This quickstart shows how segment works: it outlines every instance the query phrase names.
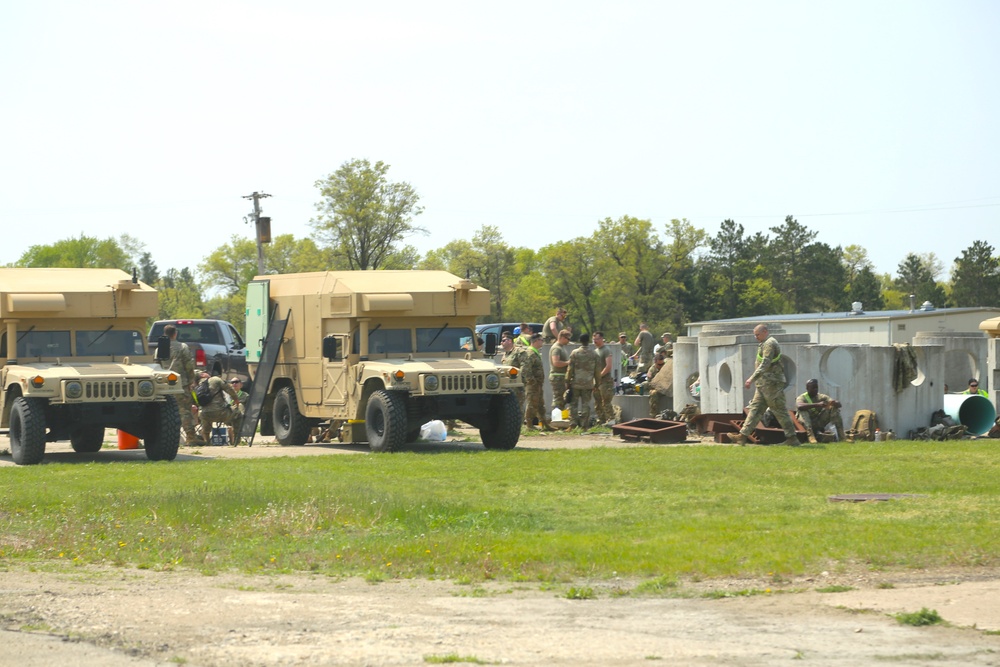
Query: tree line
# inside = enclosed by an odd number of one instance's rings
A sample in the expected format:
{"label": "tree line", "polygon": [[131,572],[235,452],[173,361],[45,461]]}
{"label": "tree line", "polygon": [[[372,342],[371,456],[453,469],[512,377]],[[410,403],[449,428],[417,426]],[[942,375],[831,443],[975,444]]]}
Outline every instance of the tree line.
{"label": "tree line", "polygon": [[[832,246],[816,241],[817,234],[790,216],[767,232],[748,233],[743,225],[727,218],[713,237],[684,219],[672,220],[658,230],[651,221],[628,216],[600,220],[594,233],[535,249],[507,244],[498,228],[484,224],[470,240],[453,240],[423,256],[405,241],[411,235],[428,233],[413,222],[422,212],[417,191],[409,184],[390,181],[386,164],[356,158],[315,183],[321,194],[309,238],[278,234],[265,248],[265,274],[334,270],[441,269],[472,280],[491,291],[491,321],[544,321],[560,304],[568,309],[575,332],[636,330],[638,321],[647,321],[654,330],[681,331],[686,322],[776,314],[847,311],[857,301],[867,310],[906,309],[912,294],[918,305],[928,301],[937,307],[1000,307],[1000,257],[989,243],[976,240],[955,259],[948,280],[941,280],[943,262],[932,253],[910,253],[901,259],[895,274],[877,274],[862,245]],[[236,235],[194,267],[171,268],[161,273],[143,243],[128,235],[102,239],[83,235],[29,248],[12,266],[31,267],[136,267],[141,280],[159,290],[160,318],[220,318],[243,327],[246,285],[257,273],[256,240]]]}

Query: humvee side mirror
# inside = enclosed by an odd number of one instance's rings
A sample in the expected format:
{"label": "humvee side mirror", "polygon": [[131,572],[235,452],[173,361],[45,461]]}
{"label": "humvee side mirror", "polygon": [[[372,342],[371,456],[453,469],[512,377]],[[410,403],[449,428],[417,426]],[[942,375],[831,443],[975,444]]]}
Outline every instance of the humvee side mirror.
{"label": "humvee side mirror", "polygon": [[485,356],[495,356],[497,352],[498,340],[497,334],[492,332],[485,335],[485,341],[484,352]]}
{"label": "humvee side mirror", "polygon": [[323,339],[322,346],[322,355],[330,361],[333,361],[339,358],[338,343],[336,336],[328,336]]}
{"label": "humvee side mirror", "polygon": [[157,345],[155,357],[157,361],[164,361],[170,359],[170,339],[165,335],[160,335],[157,340]]}

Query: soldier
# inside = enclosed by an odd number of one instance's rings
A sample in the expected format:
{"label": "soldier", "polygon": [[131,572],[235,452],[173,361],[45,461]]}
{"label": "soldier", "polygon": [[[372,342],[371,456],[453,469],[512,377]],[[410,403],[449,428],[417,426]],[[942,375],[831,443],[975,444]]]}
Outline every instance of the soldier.
{"label": "soldier", "polygon": [[522,346],[526,348],[530,346],[531,340],[531,336],[533,335],[533,331],[531,325],[522,322],[520,326],[520,335],[514,338],[514,346]]}
{"label": "soldier", "polygon": [[610,347],[605,344],[603,332],[597,331],[592,335],[598,360],[597,383],[593,391],[597,415],[599,423],[608,423],[613,417],[612,400],[614,392],[614,376],[612,372],[612,353]]}
{"label": "soldier", "polygon": [[655,355],[652,367],[647,374],[646,385],[649,396],[649,408],[650,416],[656,418],[660,412],[659,406],[661,395],[660,391],[653,387],[653,381],[662,369],[665,363],[665,357],[661,351]]}
{"label": "soldier", "polygon": [[798,397],[796,406],[797,410],[796,416],[806,429],[810,443],[817,443],[816,432],[822,432],[828,424],[833,424],[836,430],[839,441],[843,442],[845,438],[842,416],[840,411],[841,403],[829,396],[818,392],[818,379],[809,379],[806,384],[806,392]]}
{"label": "soldier", "polygon": [[572,393],[570,428],[577,427],[584,429],[590,428],[590,404],[598,371],[598,355],[589,347],[590,337],[587,333],[580,335],[579,340],[581,346],[570,354],[566,377],[566,383],[570,386]]}
{"label": "soldier", "polygon": [[552,431],[550,416],[544,405],[544,373],[541,349],[544,343],[543,337],[539,332],[531,335],[530,345],[526,350],[527,354],[521,368],[523,381],[525,385],[526,402],[525,415],[525,423],[530,429],[536,420],[541,424],[542,430],[547,431]]}
{"label": "soldier", "polygon": [[[229,426],[233,426],[234,420],[240,416],[238,409],[241,405],[240,397],[234,387],[217,376],[210,376],[208,371],[200,371],[201,382],[207,384],[212,396],[210,404],[201,406],[199,416],[202,433],[206,440],[206,444],[210,443],[212,426],[216,422],[222,422]],[[223,394],[228,394],[232,400],[232,404],[227,402]]]}
{"label": "soldier", "polygon": [[621,376],[623,377],[629,374],[628,372],[630,366],[634,366],[634,363],[631,359],[633,352],[633,346],[627,340],[627,334],[621,331],[618,335],[618,340],[621,350]]}
{"label": "soldier", "polygon": [[[510,334],[504,333],[501,340],[501,346],[504,351],[504,354],[501,360],[501,365],[514,367],[520,369],[522,368],[527,350],[523,347],[514,345],[514,341]],[[525,394],[523,386],[515,389],[522,416],[524,414],[525,406]]]}
{"label": "soldier", "polygon": [[549,318],[544,324],[542,332],[546,343],[553,343],[558,340],[559,332],[566,329],[571,331],[566,322],[567,312],[565,308],[559,307],[555,315]]}
{"label": "soldier", "polygon": [[230,429],[230,435],[229,442],[235,446],[245,414],[245,408],[249,395],[243,389],[242,382],[239,377],[235,377],[230,380],[230,384],[233,388],[237,395],[238,402],[235,402],[235,412],[238,413],[234,416],[232,425]]}
{"label": "soldier", "polygon": [[653,359],[654,338],[649,330],[647,322],[640,322],[640,331],[634,342],[636,350],[632,357],[637,358],[638,364],[637,371],[640,373],[648,371],[652,365]]}
{"label": "soldier", "polygon": [[744,387],[748,388],[755,383],[757,388],[749,406],[749,412],[739,433],[727,435],[731,442],[742,445],[748,444],[750,435],[760,420],[765,410],[769,407],[783,429],[786,439],[783,444],[793,446],[800,445],[786,405],[784,390],[786,380],[781,360],[780,347],[775,339],[769,336],[768,327],[759,323],[753,330],[753,334],[759,344],[754,372],[745,380]]}
{"label": "soldier", "polygon": [[558,340],[550,349],[550,366],[549,379],[553,394],[553,402],[552,407],[561,410],[565,409],[566,405],[564,395],[566,388],[566,374],[569,361],[569,352],[563,347],[570,342],[570,332],[564,329],[559,332]]}
{"label": "soldier", "polygon": [[178,332],[175,325],[168,324],[164,328],[164,335],[168,337],[170,349],[169,360],[161,360],[161,366],[177,372],[180,379],[180,384],[186,390],[175,396],[181,420],[182,427],[187,445],[205,444],[199,438],[196,432],[193,412],[194,404],[192,394],[196,381],[193,359],[189,348],[185,343],[177,341]]}
{"label": "soldier", "polygon": [[654,347],[654,355],[661,352],[663,353],[664,358],[672,358],[673,354],[673,346],[671,334],[666,332],[661,335],[661,342],[656,344]]}

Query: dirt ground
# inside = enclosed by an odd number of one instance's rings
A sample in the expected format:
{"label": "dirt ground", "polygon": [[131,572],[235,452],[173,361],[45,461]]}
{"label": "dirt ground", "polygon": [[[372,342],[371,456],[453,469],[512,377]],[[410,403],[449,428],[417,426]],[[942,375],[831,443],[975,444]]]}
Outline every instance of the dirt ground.
{"label": "dirt ground", "polygon": [[[567,586],[493,582],[485,585],[461,585],[451,581],[401,580],[370,584],[358,579],[338,580],[316,575],[252,576],[229,574],[207,576],[192,572],[86,568],[47,572],[0,564],[0,666],[78,665],[85,667],[187,664],[208,667],[238,665],[424,665],[435,662],[524,665],[642,665],[657,664],[750,666],[791,664],[838,665],[1000,665],[1000,594],[1000,569],[830,573],[790,581],[720,580],[682,583],[679,597],[617,596],[636,582],[576,582],[573,586],[593,588],[594,599],[567,599]],[[249,447],[182,448],[178,462],[210,458],[268,456],[365,455],[366,448],[335,444],[285,448],[266,440]],[[635,447],[610,435],[523,438],[519,448]],[[79,455],[58,443],[48,448],[45,461],[146,461],[142,450],[105,450],[95,455]],[[927,627],[900,625],[891,614],[935,609],[946,623]],[[10,459],[6,437],[0,437],[0,476],[18,474]],[[482,449],[478,442],[450,442],[413,448]],[[818,592],[831,586],[851,588],[842,592]],[[771,591],[751,596],[737,594],[746,590]]]}

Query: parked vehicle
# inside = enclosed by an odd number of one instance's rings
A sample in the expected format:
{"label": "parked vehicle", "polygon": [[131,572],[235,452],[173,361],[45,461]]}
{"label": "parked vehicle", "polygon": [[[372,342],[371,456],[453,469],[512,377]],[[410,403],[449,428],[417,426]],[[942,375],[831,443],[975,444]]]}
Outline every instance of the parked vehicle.
{"label": "parked vehicle", "polygon": [[[476,329],[477,335],[484,339],[486,333],[494,333],[499,338],[504,331],[513,334],[514,329],[520,327],[521,322],[505,322],[503,323],[487,323],[476,325]],[[534,333],[542,333],[543,323],[527,323],[531,326]]]}
{"label": "parked vehicle", "polygon": [[151,353],[155,354],[159,338],[168,324],[174,325],[178,331],[177,340],[187,344],[193,356],[196,370],[204,370],[213,375],[227,378],[238,377],[243,380],[245,390],[250,391],[249,382],[250,378],[247,363],[245,342],[233,325],[227,321],[211,319],[177,319],[155,321],[148,332],[148,339]]}
{"label": "parked vehicle", "polygon": [[[474,336],[475,318],[489,312],[489,291],[444,271],[377,271],[328,272],[259,276],[249,284],[247,295],[247,331],[250,342],[249,359],[258,385],[250,396],[251,411],[260,399],[261,434],[273,433],[282,445],[304,445],[312,428],[324,423],[346,443],[367,443],[372,451],[391,451],[418,438],[422,425],[432,420],[459,419],[479,429],[484,446],[493,449],[511,449],[519,442],[521,411],[514,391],[523,386],[517,369],[487,361]],[[495,352],[496,335],[485,335],[486,352]],[[257,347],[261,340],[273,341],[277,348]],[[271,332],[272,324],[286,328]]]}
{"label": "parked vehicle", "polygon": [[157,291],[118,269],[0,268],[0,427],[8,428],[12,458],[18,466],[41,463],[47,442],[69,440],[74,452],[93,453],[101,451],[106,428],[119,429],[143,440],[146,457],[151,460],[174,460],[179,447],[180,417],[174,397],[182,392],[178,374],[154,364],[141,332],[148,318],[158,313]]}

